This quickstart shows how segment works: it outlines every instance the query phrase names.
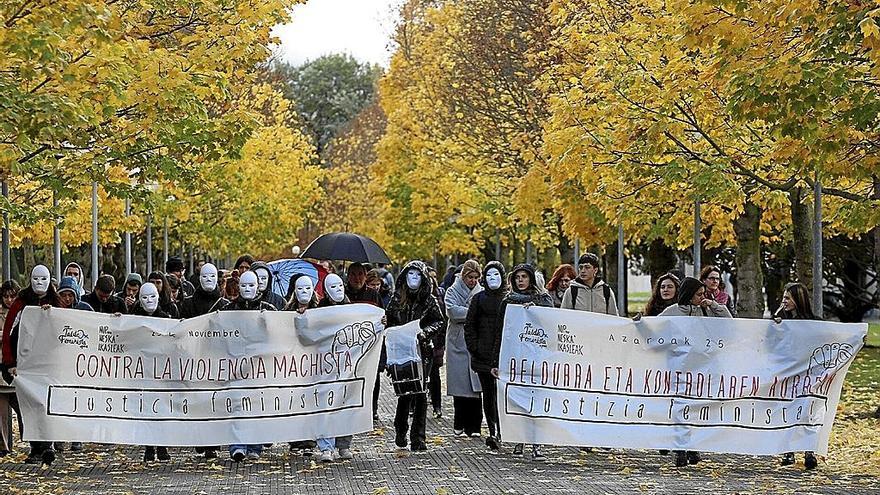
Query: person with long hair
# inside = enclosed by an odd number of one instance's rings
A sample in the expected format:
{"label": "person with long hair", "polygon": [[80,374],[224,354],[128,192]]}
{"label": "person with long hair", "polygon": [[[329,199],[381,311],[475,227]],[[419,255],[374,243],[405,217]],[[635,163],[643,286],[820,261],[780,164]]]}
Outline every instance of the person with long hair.
{"label": "person with long hair", "polygon": [[[788,283],[784,289],[781,305],[774,314],[774,319],[778,322],[789,319],[800,320],[819,320],[813,312],[811,302],[811,297],[807,288],[803,285],[799,283]],[[804,465],[807,470],[811,470],[816,468],[818,464],[817,459],[814,452],[804,452]],[[795,463],[795,452],[788,452],[783,455],[781,465],[790,465]]]}
{"label": "person with long hair", "polygon": [[[21,414],[14,387],[5,383],[0,382],[0,457],[4,457],[11,452],[6,447],[14,445],[13,438],[13,431],[7,427],[9,423],[9,416],[10,408],[15,412],[19,425],[19,431],[22,431],[22,423]],[[0,288],[0,325],[5,325],[6,319],[10,309],[18,296],[21,288],[15,280],[10,280],[4,281]]]}
{"label": "person with long hair", "polygon": [[175,300],[172,294],[171,287],[165,274],[160,271],[154,271],[148,275],[148,282],[154,284],[159,293],[160,307],[164,313],[168,314],[170,318],[175,319],[180,318],[180,313]]}
{"label": "person with long hair", "polygon": [[464,328],[472,296],[483,289],[478,285],[481,275],[481,268],[478,261],[469,258],[462,266],[460,274],[455,276],[454,281],[445,292],[445,308],[448,319],[445,344],[447,361],[446,377],[447,385],[447,394],[453,397],[453,431],[456,436],[479,436],[482,422],[481,395],[481,384],[479,378],[472,369],[470,356],[465,339]]}
{"label": "person with long hair", "polygon": [[[672,304],[662,311],[659,316],[690,316],[721,317],[732,318],[727,308],[716,301],[706,297],[706,286],[698,279],[691,277],[687,277],[681,282],[677,304]],[[684,467],[690,464],[697,464],[701,459],[698,452],[680,450],[675,452],[674,462],[676,467]]]}
{"label": "person with long hair", "polygon": [[644,316],[657,316],[668,307],[677,303],[680,282],[678,277],[671,273],[666,273],[657,279],[653,289],[652,294],[646,305],[644,312]]}
{"label": "person with long hair", "polygon": [[[514,267],[510,274],[509,281],[511,290],[504,298],[499,309],[499,314],[503,322],[507,304],[534,305],[553,308],[552,297],[537,282],[534,267],[529,264],[521,264]],[[532,444],[532,460],[542,461],[546,458],[537,444]],[[524,444],[520,443],[514,446],[513,455],[523,455]],[[499,355],[500,353],[500,342],[499,344]]]}
{"label": "person with long hair", "polygon": [[554,307],[560,308],[562,304],[562,299],[566,290],[568,289],[571,283],[577,276],[574,267],[570,264],[561,264],[556,269],[546,287],[553,300]]}

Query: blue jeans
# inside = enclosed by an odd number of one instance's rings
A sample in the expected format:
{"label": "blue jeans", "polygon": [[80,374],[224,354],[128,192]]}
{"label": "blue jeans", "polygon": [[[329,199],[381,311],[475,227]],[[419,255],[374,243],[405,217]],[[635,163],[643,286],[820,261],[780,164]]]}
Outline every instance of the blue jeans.
{"label": "blue jeans", "polygon": [[350,449],[352,439],[352,435],[342,436],[334,438],[319,438],[317,441],[318,448],[322,451],[332,450],[337,447],[341,450]]}
{"label": "blue jeans", "polygon": [[263,444],[250,445],[237,444],[229,446],[229,452],[231,456],[236,450],[245,450],[246,454],[255,453],[260,455],[263,449]]}

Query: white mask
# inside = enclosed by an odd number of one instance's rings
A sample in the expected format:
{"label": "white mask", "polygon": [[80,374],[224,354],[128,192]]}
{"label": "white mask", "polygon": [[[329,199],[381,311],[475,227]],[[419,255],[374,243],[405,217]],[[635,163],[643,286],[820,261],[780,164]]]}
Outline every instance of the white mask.
{"label": "white mask", "polygon": [[345,296],[344,291],[344,284],[341,278],[335,274],[328,274],[324,280],[325,291],[332,301],[336,303],[339,303],[343,301]]}
{"label": "white mask", "polygon": [[306,276],[302,276],[297,279],[295,283],[295,294],[297,302],[301,304],[308,304],[312,299],[314,291],[314,286],[310,277]]}
{"label": "white mask", "polygon": [[406,278],[406,282],[409,289],[413,291],[417,290],[421,285],[422,281],[422,277],[420,272],[416,269],[411,269],[407,271]]}
{"label": "white mask", "polygon": [[157,287],[152,283],[149,282],[142,285],[139,292],[139,303],[146,313],[153,314],[158,309],[159,303],[159,295]]}
{"label": "white mask", "polygon": [[256,273],[258,280],[258,288],[260,292],[264,292],[268,286],[269,274],[268,270],[264,268],[257,268],[254,272]]}
{"label": "white mask", "polygon": [[38,265],[33,268],[31,276],[31,287],[35,294],[42,296],[46,294],[48,290],[50,282],[50,273],[47,267],[43,265]]}
{"label": "white mask", "polygon": [[487,286],[492,290],[496,290],[500,288],[502,284],[502,277],[498,269],[494,268],[489,268],[491,269],[487,270],[485,278]]}
{"label": "white mask", "polygon": [[245,300],[251,301],[257,298],[258,292],[258,276],[252,271],[248,271],[241,275],[239,282],[240,297]]}
{"label": "white mask", "polygon": [[202,289],[207,292],[211,292],[215,290],[217,286],[218,272],[216,266],[210,263],[201,266],[199,278]]}

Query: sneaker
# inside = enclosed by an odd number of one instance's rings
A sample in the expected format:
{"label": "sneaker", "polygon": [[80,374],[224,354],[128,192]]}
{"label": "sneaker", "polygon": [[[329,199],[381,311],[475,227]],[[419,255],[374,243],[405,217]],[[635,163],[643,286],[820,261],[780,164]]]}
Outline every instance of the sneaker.
{"label": "sneaker", "polygon": [[789,453],[785,453],[782,458],[781,465],[784,466],[791,465],[795,463],[795,457],[794,453],[790,452]]}
{"label": "sneaker", "polygon": [[76,452],[82,451],[83,449],[83,444],[80,442],[72,442],[70,445],[70,450]]}
{"label": "sneaker", "polygon": [[340,449],[339,452],[339,459],[346,460],[354,459],[353,458],[353,454],[351,450],[349,449]]}
{"label": "sneaker", "polygon": [[333,453],[331,450],[323,450],[319,456],[319,460],[326,463],[333,462],[334,458]]}
{"label": "sneaker", "polygon": [[428,449],[426,443],[420,441],[418,442],[413,442],[411,448],[412,451],[427,451]]}
{"label": "sneaker", "polygon": [[480,438],[481,434],[480,432],[465,432],[466,436],[469,438],[475,437]]}
{"label": "sneaker", "polygon": [[244,449],[238,449],[234,450],[231,456],[232,460],[236,462],[240,462],[244,460],[246,456],[246,453]]}
{"label": "sneaker", "polygon": [[164,447],[159,447],[156,449],[157,455],[157,459],[161,461],[167,461],[171,460],[171,456],[168,452],[167,447],[162,446]]}
{"label": "sneaker", "polygon": [[375,421],[379,421],[379,416],[378,412],[374,412],[373,415],[373,420]]}
{"label": "sneaker", "polygon": [[666,449],[661,449],[658,451],[660,455],[668,455],[670,452],[670,450]]}
{"label": "sneaker", "polygon": [[694,465],[700,462],[701,458],[698,452],[693,451],[689,451],[685,454],[687,455],[688,463],[692,465]]}
{"label": "sneaker", "polygon": [[813,470],[818,466],[818,462],[816,457],[813,452],[805,452],[805,468],[808,470]]}
{"label": "sneaker", "polygon": [[518,456],[522,456],[523,454],[524,448],[524,444],[520,443],[516,444],[513,450],[513,455]]}
{"label": "sneaker", "polygon": [[204,458],[207,459],[215,459],[218,457],[217,452],[215,449],[211,448],[209,449],[205,449],[204,452]]}
{"label": "sneaker", "polygon": [[250,460],[255,461],[260,459],[260,454],[252,451],[247,453],[247,458]]}
{"label": "sneaker", "polygon": [[156,456],[155,449],[153,446],[146,446],[145,448],[144,455],[143,460],[144,458],[144,462],[150,462],[155,461]]}
{"label": "sneaker", "polygon": [[486,446],[491,450],[496,451],[500,450],[499,449],[499,445],[497,440],[492,436],[488,436],[485,441]]}
{"label": "sneaker", "polygon": [[56,457],[56,451],[51,448],[44,451],[41,456],[42,463],[49,466],[55,461]]}
{"label": "sneaker", "polygon": [[465,436],[465,434],[463,430],[454,429],[454,436],[457,437],[461,437]]}
{"label": "sneaker", "polygon": [[546,460],[546,457],[542,452],[538,446],[533,446],[532,453],[532,459],[535,461],[542,461]]}
{"label": "sneaker", "polygon": [[308,448],[303,448],[301,454],[305,457],[309,457],[313,456],[315,453],[314,448],[310,448],[306,447]]}
{"label": "sneaker", "polygon": [[434,408],[433,415],[434,419],[441,419],[442,417],[442,413],[441,409],[437,408],[435,410]]}
{"label": "sneaker", "polygon": [[688,457],[686,451],[676,451],[674,455],[674,462],[676,467],[686,467],[688,464]]}

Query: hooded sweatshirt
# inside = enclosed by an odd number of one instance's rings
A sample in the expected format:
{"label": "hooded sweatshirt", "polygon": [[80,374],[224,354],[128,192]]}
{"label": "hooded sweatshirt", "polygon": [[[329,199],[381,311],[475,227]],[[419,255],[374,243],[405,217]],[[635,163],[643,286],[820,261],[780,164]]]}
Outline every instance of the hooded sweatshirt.
{"label": "hooded sweatshirt", "polygon": [[[614,292],[601,278],[596,277],[592,286],[588,285],[580,278],[574,279],[562,297],[561,309],[571,309],[601,313],[618,316],[617,304]],[[576,293],[575,297],[575,301],[572,301],[572,293]]]}
{"label": "hooded sweatshirt", "polygon": [[181,303],[180,314],[180,318],[191,318],[203,315],[222,308],[230,302],[221,296],[218,284],[213,291],[205,291],[200,284],[196,287],[193,295],[184,299],[183,303]]}
{"label": "hooded sweatshirt", "polygon": [[72,266],[78,268],[79,274],[75,279],[77,284],[79,288],[79,295],[82,296],[86,294],[84,286],[84,272],[81,266],[78,263],[72,262],[67,264],[62,272],[62,277],[64,277],[66,273],[68,268]]}
{"label": "hooded sweatshirt", "polygon": [[65,291],[69,291],[73,292],[75,298],[73,303],[69,309],[73,309],[89,311],[94,311],[91,305],[81,300],[81,294],[79,285],[74,277],[66,276],[62,278],[57,291],[59,295]]}
{"label": "hooded sweatshirt", "polygon": [[673,304],[661,312],[659,316],[693,316],[722,317],[731,318],[732,316],[726,307],[713,300],[708,308],[691,304],[691,301],[701,286],[704,287],[703,283],[696,279],[691,277],[686,277],[682,282],[679,291],[679,297],[678,304]]}
{"label": "hooded sweatshirt", "polygon": [[[389,302],[386,313],[388,327],[400,326],[415,320],[419,320],[421,329],[424,336],[420,342],[420,349],[423,360],[430,361],[433,357],[433,340],[444,324],[444,318],[437,300],[433,293],[433,284],[429,278],[427,265],[421,261],[415,260],[406,264],[400,272],[396,281],[397,290]],[[406,282],[406,275],[410,269],[416,269],[421,277],[421,283],[415,291],[410,290]]]}
{"label": "hooded sweatshirt", "polygon": [[265,269],[269,274],[266,288],[261,295],[260,299],[272,305],[276,310],[280,310],[284,309],[285,303],[284,297],[274,292],[273,289],[274,278],[272,274],[272,270],[267,263],[260,261],[252,263],[250,270],[254,271],[259,268]]}
{"label": "hooded sweatshirt", "polygon": [[[506,272],[504,267],[499,261],[490,261],[483,268],[481,282],[483,290],[473,295],[470,302],[464,324],[464,336],[466,345],[471,358],[471,369],[478,373],[489,373],[492,368],[498,368],[502,331],[503,316],[500,312],[502,302],[508,291]],[[501,275],[502,285],[497,289],[490,289],[486,282],[486,273],[494,267]]]}

